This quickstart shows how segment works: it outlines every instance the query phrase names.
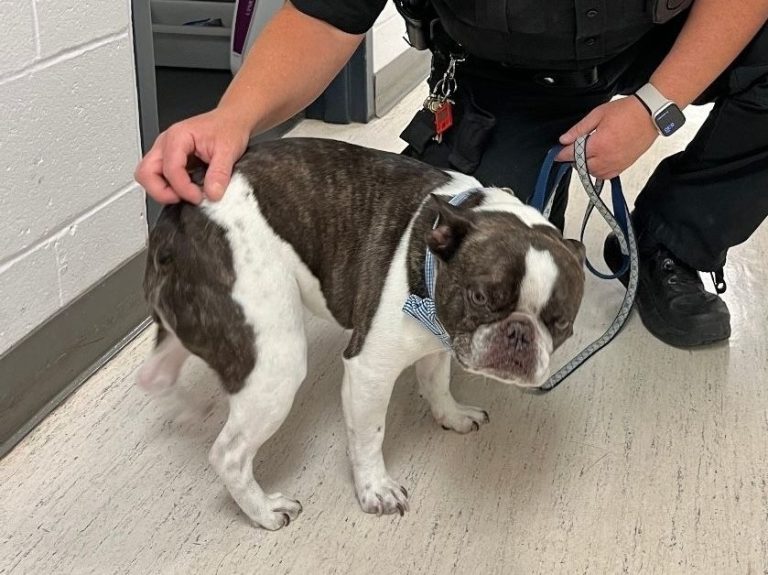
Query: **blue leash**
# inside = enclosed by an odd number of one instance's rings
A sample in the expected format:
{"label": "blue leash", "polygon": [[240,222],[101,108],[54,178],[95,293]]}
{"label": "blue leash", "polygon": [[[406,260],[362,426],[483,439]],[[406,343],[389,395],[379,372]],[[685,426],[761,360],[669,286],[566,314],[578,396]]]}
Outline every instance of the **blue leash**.
{"label": "blue leash", "polygon": [[[563,146],[555,146],[548,152],[538,176],[535,189],[529,204],[540,211],[549,219],[557,187],[567,172],[574,166],[589,199],[589,204],[582,222],[580,240],[583,241],[587,225],[594,208],[598,210],[618,239],[623,257],[623,264],[618,273],[612,275],[601,273],[586,258],[586,265],[593,274],[603,279],[615,279],[629,272],[629,280],[624,298],[615,318],[602,336],[590,344],[549,378],[538,390],[544,392],[552,390],[590,358],[612,341],[625,325],[635,300],[638,282],[638,248],[629,210],[623,192],[619,177],[610,180],[613,210],[612,213],[601,197],[604,181],[599,179],[594,182],[587,171],[586,146],[587,137],[581,137],[575,143],[574,164],[555,163],[555,158]],[[550,179],[554,184],[548,186]]]}

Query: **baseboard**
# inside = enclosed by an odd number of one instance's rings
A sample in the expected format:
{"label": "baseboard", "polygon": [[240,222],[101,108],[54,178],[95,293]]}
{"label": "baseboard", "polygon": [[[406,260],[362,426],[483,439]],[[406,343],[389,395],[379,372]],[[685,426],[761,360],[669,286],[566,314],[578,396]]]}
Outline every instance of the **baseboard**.
{"label": "baseboard", "polygon": [[137,335],[148,323],[148,311],[141,288],[146,252],[142,251],[132,258],[6,353],[0,359],[0,458],[9,451],[47,415],[60,404],[89,377]]}
{"label": "baseboard", "polygon": [[431,55],[429,51],[418,51],[414,49],[409,49],[376,73],[374,77],[375,111],[376,116],[381,117],[389,111],[399,102],[402,97],[414,89],[428,77],[430,71]]}

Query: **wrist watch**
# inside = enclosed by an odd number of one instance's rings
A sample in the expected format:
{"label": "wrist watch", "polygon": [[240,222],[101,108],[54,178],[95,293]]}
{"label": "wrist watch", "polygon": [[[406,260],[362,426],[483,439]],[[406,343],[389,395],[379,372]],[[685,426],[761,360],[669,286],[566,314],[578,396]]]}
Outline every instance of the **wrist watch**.
{"label": "wrist watch", "polygon": [[685,117],[679,107],[673,102],[667,99],[650,83],[645,83],[634,95],[641,103],[649,113],[654,124],[659,133],[663,136],[670,136],[678,130],[685,122]]}

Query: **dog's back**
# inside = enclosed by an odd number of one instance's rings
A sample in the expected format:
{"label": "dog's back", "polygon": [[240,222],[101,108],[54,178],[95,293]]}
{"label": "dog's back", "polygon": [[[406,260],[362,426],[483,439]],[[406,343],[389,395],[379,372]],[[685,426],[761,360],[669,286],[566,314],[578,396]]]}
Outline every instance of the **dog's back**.
{"label": "dog's back", "polygon": [[443,171],[406,157],[333,140],[301,138],[290,138],[257,144],[237,163],[236,170],[244,176],[252,189],[261,213],[278,236],[289,244],[321,285],[331,313],[339,324],[349,329],[353,327],[355,315],[360,315],[350,279],[372,291],[380,289],[391,258],[413,216],[429,193],[448,182],[450,177]]}
{"label": "dog's back", "polygon": [[[391,258],[403,234],[425,197],[450,179],[447,173],[406,157],[331,140],[306,138],[290,138],[254,144],[236,164],[231,188],[220,202],[195,206],[184,203],[165,206],[150,236],[145,282],[145,295],[158,316],[182,331],[187,315],[198,323],[214,312],[226,324],[235,325],[241,319],[235,309],[220,308],[217,296],[230,295],[236,277],[231,246],[232,230],[246,228],[246,220],[258,219],[257,227],[269,226],[249,238],[255,252],[276,249],[258,242],[274,243],[272,235],[285,242],[307,270],[311,280],[319,284],[328,313],[343,327],[353,329],[355,319],[372,311],[358,309],[364,300],[356,299],[350,281],[376,293],[381,289]],[[189,327],[188,338],[195,338],[200,329]]]}

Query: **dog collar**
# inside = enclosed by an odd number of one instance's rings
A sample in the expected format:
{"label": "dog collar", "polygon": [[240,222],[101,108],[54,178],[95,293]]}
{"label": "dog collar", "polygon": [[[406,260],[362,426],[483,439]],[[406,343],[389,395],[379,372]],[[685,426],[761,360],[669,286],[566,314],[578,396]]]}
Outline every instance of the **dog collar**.
{"label": "dog collar", "polygon": [[[436,275],[436,262],[434,254],[427,247],[425,256],[424,275],[428,297],[423,297],[410,293],[403,307],[403,312],[416,320],[426,329],[438,338],[446,349],[451,349],[451,338],[447,331],[438,319],[435,301]],[[473,188],[455,195],[449,200],[449,204],[457,206],[464,202],[477,189]],[[433,229],[438,225],[439,217],[433,223]]]}

